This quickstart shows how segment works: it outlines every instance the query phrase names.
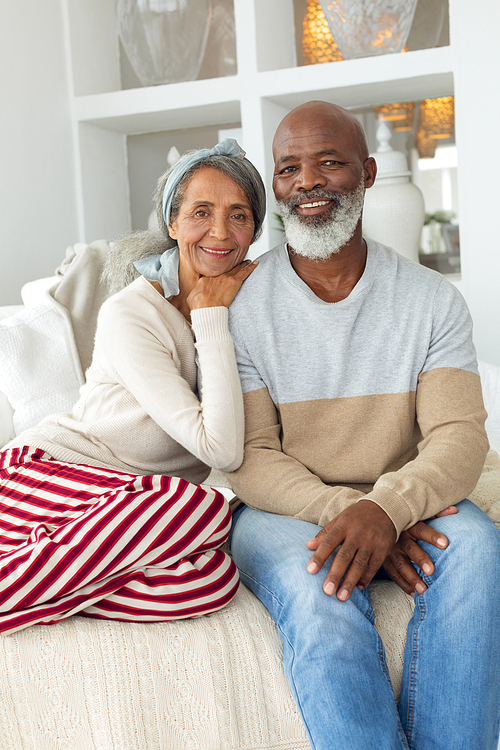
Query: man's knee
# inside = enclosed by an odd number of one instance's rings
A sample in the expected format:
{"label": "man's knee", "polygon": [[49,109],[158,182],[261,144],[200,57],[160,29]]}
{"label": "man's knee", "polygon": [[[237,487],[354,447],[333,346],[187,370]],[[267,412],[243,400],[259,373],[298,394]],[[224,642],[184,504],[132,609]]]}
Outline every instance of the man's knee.
{"label": "man's knee", "polygon": [[431,545],[425,545],[426,550],[436,564],[437,569],[447,570],[448,574],[452,573],[463,581],[464,585],[480,587],[487,586],[496,581],[500,575],[500,532],[492,520],[482,511],[469,500],[465,500],[457,505],[458,513],[433,520],[431,525],[447,537],[449,543],[446,549],[438,550]]}
{"label": "man's knee", "polygon": [[464,550],[492,549],[492,551],[500,553],[500,532],[494,522],[479,508],[469,500],[464,500],[456,505],[458,513],[433,520],[431,524],[448,538],[450,548]]}

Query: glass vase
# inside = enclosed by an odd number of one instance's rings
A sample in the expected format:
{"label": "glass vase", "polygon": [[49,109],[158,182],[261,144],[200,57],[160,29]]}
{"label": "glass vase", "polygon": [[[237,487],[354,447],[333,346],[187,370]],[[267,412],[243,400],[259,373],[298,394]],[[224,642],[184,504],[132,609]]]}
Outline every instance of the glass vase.
{"label": "glass vase", "polygon": [[406,43],[418,0],[319,0],[334,39],[342,53],[344,59],[350,59],[402,51]]}
{"label": "glass vase", "polygon": [[119,37],[135,73],[143,85],[149,85],[193,80],[197,78],[205,51],[211,16],[211,0],[117,0],[117,24]]}
{"label": "glass vase", "polygon": [[217,77],[230,76],[237,74],[235,26],[233,0],[212,0],[212,14],[206,50],[202,63],[200,77],[204,79]]}

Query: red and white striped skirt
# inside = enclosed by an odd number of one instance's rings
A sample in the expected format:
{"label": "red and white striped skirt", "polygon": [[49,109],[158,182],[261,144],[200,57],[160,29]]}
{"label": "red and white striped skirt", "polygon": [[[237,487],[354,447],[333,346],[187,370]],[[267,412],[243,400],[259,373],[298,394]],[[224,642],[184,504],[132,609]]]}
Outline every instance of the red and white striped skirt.
{"label": "red and white striped skirt", "polygon": [[239,577],[233,561],[218,548],[226,541],[230,529],[231,513],[227,502],[221,493],[174,477],[160,475],[140,476],[82,465],[55,461],[43,451],[25,448],[0,452],[0,633],[9,634],[37,623],[54,623],[75,614],[108,619],[147,621],[170,620],[201,616],[218,610],[230,601],[238,589]]}

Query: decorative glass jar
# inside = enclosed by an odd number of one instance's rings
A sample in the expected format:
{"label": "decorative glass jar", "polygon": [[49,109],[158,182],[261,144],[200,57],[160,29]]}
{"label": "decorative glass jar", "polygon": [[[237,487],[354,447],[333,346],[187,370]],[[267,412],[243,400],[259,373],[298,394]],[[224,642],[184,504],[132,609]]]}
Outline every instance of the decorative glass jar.
{"label": "decorative glass jar", "polygon": [[332,34],[345,60],[394,52],[401,52],[407,40],[418,0],[319,0]]}
{"label": "decorative glass jar", "polygon": [[212,5],[211,0],[117,0],[117,23],[119,36],[133,69],[143,85],[147,85],[195,80],[198,75],[205,50],[210,22]]}

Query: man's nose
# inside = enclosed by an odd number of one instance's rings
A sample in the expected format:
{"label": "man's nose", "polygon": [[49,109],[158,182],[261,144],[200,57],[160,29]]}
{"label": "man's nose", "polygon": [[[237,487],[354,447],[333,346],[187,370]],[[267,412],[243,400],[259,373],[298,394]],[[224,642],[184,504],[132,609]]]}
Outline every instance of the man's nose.
{"label": "man's nose", "polygon": [[327,182],[326,178],[315,165],[303,165],[298,174],[295,185],[298,190],[308,191],[317,188],[322,188],[326,186]]}

